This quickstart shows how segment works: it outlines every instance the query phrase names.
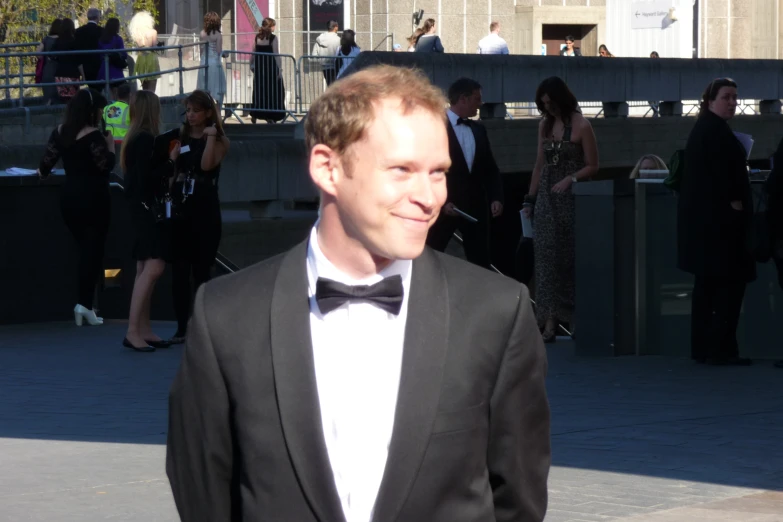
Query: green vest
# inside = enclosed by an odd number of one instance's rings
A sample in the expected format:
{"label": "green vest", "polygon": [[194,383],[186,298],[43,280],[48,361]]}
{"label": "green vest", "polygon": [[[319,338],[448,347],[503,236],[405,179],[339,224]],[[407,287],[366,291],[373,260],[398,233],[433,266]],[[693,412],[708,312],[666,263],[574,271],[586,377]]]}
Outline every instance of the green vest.
{"label": "green vest", "polygon": [[107,129],[111,131],[115,140],[122,140],[125,136],[129,128],[129,123],[128,119],[129,107],[127,103],[122,101],[117,101],[105,107],[104,112],[104,119],[106,123]]}

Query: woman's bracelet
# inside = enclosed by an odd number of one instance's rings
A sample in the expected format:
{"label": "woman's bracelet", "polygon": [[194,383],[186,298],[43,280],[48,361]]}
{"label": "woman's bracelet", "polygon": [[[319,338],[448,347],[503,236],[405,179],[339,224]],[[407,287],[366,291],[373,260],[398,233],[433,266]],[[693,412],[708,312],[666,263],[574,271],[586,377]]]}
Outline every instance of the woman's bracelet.
{"label": "woman's bracelet", "polygon": [[523,207],[533,207],[535,204],[536,200],[536,196],[528,194],[524,196],[524,200]]}

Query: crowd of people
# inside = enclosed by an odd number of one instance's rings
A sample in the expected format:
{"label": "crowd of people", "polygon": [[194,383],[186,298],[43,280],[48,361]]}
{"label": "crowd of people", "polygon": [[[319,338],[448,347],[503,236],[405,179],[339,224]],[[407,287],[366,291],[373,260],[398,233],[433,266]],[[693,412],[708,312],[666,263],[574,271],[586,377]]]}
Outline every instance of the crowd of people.
{"label": "crowd of people", "polygon": [[[134,234],[132,255],[136,263],[136,274],[129,309],[128,330],[122,345],[140,352],[150,352],[185,342],[194,291],[209,279],[220,241],[222,227],[218,189],[221,162],[229,151],[230,143],[223,130],[216,103],[208,93],[196,90],[184,99],[186,118],[181,128],[161,133],[161,108],[159,99],[153,92],[141,90],[109,106],[101,94],[91,89],[80,89],[68,104],[63,124],[53,130],[38,169],[40,177],[47,177],[58,160],[62,160],[66,176],[62,194],[62,216],[78,247],[78,292],[74,315],[76,324],[100,325],[103,321],[94,311],[94,296],[103,276],[103,253],[111,218],[110,176],[115,166],[117,148],[121,148],[119,164],[122,171],[129,214]],[[168,262],[172,268],[173,305],[177,321],[177,331],[165,341],[152,330],[150,312],[153,289]],[[122,129],[125,138],[117,145],[110,129]],[[106,119],[117,123],[108,128]],[[123,96],[131,94],[125,85]]]}

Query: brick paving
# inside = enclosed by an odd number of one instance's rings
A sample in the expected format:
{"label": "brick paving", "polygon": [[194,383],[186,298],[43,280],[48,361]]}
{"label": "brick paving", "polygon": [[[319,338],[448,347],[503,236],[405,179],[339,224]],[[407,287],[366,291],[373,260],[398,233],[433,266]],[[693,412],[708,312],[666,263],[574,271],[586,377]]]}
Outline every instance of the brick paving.
{"label": "brick paving", "polygon": [[[550,481],[550,508],[546,522],[620,521],[625,522],[783,522],[783,373],[766,362],[747,368],[717,368],[692,365],[689,361],[658,357],[601,359],[573,357],[569,342],[550,345],[549,391],[553,414],[552,436],[554,464]],[[80,329],[65,323],[0,327],[0,522],[36,521],[86,521],[173,522],[177,519],[164,471],[167,393],[181,354],[181,347],[141,355],[120,347],[125,327],[121,322],[109,322],[101,327]],[[173,334],[173,324],[159,324],[160,335]]]}

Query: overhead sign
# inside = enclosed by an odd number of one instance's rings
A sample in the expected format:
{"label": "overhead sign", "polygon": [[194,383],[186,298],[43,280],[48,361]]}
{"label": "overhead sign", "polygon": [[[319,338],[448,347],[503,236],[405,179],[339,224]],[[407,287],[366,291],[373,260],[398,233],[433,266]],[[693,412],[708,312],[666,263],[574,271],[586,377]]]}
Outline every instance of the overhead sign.
{"label": "overhead sign", "polygon": [[668,16],[669,10],[672,6],[672,0],[633,0],[631,3],[631,29],[663,29],[665,26],[664,22]]}

